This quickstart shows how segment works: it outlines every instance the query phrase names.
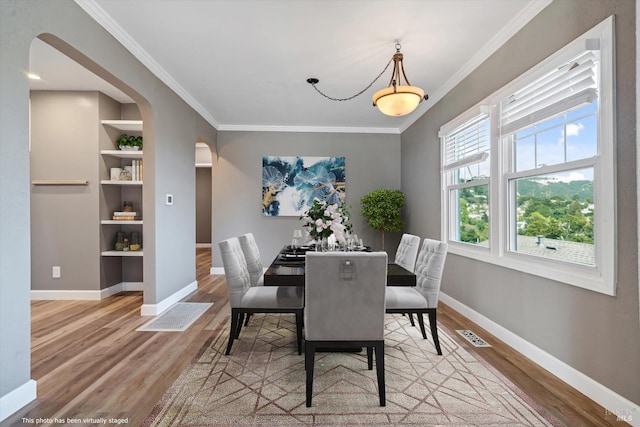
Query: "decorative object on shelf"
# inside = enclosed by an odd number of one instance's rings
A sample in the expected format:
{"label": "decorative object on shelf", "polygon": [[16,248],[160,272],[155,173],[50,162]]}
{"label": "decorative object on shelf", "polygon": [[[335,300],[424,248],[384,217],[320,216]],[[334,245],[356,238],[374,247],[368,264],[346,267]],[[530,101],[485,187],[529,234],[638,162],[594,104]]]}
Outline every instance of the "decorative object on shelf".
{"label": "decorative object on shelf", "polygon": [[404,205],[405,197],[402,191],[398,190],[378,189],[365,195],[361,200],[362,209],[361,214],[367,221],[370,227],[374,230],[380,230],[382,233],[382,250],[384,250],[384,232],[389,231],[394,232],[401,231],[404,224],[401,215],[401,209]]}
{"label": "decorative object on shelf", "polygon": [[348,208],[342,203],[329,204],[323,200],[315,199],[312,205],[300,218],[304,227],[318,244],[323,239],[333,236],[334,240],[342,244],[346,244],[346,232],[351,230],[352,226],[350,222]]}
{"label": "decorative object on shelf", "polygon": [[[316,85],[320,82],[318,78],[308,78],[307,83],[311,84],[316,91],[326,98],[335,101],[347,101],[353,99],[367,91],[386,71],[393,60],[394,66],[388,87],[377,91],[373,96],[373,105],[377,107],[383,114],[391,116],[402,116],[410,113],[415,110],[422,100],[427,100],[428,97],[421,88],[417,87],[411,85],[406,76],[403,65],[403,54],[400,52],[401,46],[398,40],[395,45],[396,52],[379,75],[366,87],[362,90],[354,95],[344,98],[335,98],[327,95],[318,89]],[[404,78],[405,85],[401,84]]]}
{"label": "decorative object on shelf", "polygon": [[134,210],[133,206],[133,202],[129,201],[124,201],[123,204],[123,212],[133,212]]}
{"label": "decorative object on shelf", "polygon": [[126,233],[121,231],[120,231],[116,233],[116,241],[114,247],[116,251],[123,251],[124,249],[125,239]]}
{"label": "decorative object on shelf", "polygon": [[130,240],[129,249],[132,251],[139,251],[141,248],[141,240],[140,233],[138,232],[131,232],[131,236]]}
{"label": "decorative object on shelf", "polygon": [[120,180],[120,175],[122,171],[122,168],[114,167],[115,168],[110,168],[110,179],[113,180]]}
{"label": "decorative object on shelf", "polygon": [[129,166],[125,166],[124,169],[123,167],[119,176],[119,180],[122,181],[132,181],[131,167]]}
{"label": "decorative object on shelf", "polygon": [[263,216],[299,216],[309,208],[315,199],[325,200],[331,204],[344,202],[346,195],[345,157],[296,157],[264,156],[262,164],[262,210]]}
{"label": "decorative object on shelf", "polygon": [[143,140],[141,136],[130,136],[126,134],[121,134],[117,141],[117,144],[120,150],[141,150],[143,145]]}

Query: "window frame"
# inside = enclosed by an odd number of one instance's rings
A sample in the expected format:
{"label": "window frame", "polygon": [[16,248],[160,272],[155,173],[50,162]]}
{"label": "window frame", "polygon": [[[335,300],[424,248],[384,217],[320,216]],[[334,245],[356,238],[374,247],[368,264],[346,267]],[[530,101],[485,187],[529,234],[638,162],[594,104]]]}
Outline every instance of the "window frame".
{"label": "window frame", "polygon": [[[616,177],[616,154],[614,48],[614,17],[611,16],[454,119],[442,127],[439,134],[441,138],[441,238],[449,244],[449,252],[474,259],[609,295],[615,296],[617,276]],[[595,156],[521,172],[512,172],[512,144],[508,144],[500,133],[499,122],[500,102],[514,92],[534,81],[588,47],[594,48],[594,38],[599,43],[600,59],[599,70],[597,123],[598,151]],[[581,167],[594,167],[594,232],[595,266],[591,266],[529,255],[508,250],[514,232],[512,222],[514,212],[510,207],[512,200],[510,185],[523,175],[534,176]],[[449,200],[448,174],[444,167],[444,136],[482,111],[489,105],[491,169],[489,183],[489,248],[450,239],[449,231],[452,218]]]}
{"label": "window frame", "polygon": [[[481,117],[486,115],[490,125],[489,136],[490,144],[489,153],[492,152],[493,139],[491,135],[493,131],[492,127],[493,123],[490,112],[490,107],[485,104],[478,104],[441,128],[439,135],[441,139],[441,163],[442,167],[441,172],[442,191],[441,196],[441,205],[443,209],[443,218],[447,218],[447,221],[441,221],[441,232],[443,240],[449,242],[474,248],[479,248],[478,251],[487,251],[491,245],[488,247],[472,244],[451,239],[452,231],[451,225],[459,222],[458,213],[459,209],[457,204],[453,207],[451,201],[451,191],[461,190],[465,188],[475,187],[488,185],[490,195],[491,189],[491,170],[489,178],[480,180],[461,183],[454,183],[454,172],[460,168],[455,168],[447,169],[445,156],[446,152],[445,148],[447,137],[457,129],[469,122],[474,121]],[[492,213],[490,202],[489,211],[489,242],[492,242],[491,236],[492,228],[491,223]]]}

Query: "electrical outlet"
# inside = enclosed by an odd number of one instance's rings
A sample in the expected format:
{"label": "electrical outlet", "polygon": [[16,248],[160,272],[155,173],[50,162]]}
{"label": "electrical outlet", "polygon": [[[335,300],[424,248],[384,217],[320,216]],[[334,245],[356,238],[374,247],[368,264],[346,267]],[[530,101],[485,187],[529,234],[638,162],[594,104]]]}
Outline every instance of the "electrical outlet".
{"label": "electrical outlet", "polygon": [[61,276],[61,267],[59,266],[53,266],[52,269],[52,278],[60,278]]}
{"label": "electrical outlet", "polygon": [[174,198],[172,194],[165,194],[165,205],[169,206],[173,205]]}

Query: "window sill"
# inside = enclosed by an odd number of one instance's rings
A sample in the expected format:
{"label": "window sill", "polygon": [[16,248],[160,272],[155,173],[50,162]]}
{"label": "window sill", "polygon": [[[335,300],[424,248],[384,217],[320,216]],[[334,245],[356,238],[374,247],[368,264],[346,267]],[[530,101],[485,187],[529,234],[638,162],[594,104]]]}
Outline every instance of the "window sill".
{"label": "window sill", "polygon": [[469,258],[552,280],[615,297],[615,282],[613,278],[607,280],[597,268],[547,259],[539,257],[509,252],[500,255],[494,255],[491,249],[484,247],[477,247],[462,243],[449,241],[449,253]]}

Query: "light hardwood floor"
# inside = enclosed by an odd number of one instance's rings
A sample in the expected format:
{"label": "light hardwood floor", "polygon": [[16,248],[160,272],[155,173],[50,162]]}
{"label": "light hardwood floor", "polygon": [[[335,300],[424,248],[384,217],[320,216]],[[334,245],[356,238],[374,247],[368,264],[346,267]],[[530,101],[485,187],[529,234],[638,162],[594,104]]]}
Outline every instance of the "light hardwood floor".
{"label": "light hardwood floor", "polygon": [[[230,314],[224,277],[210,275],[211,249],[196,249],[198,290],[187,297],[185,301],[214,302],[213,306],[185,332],[134,332],[137,328],[149,320],[139,316],[142,292],[124,293],[99,301],[32,301],[32,344],[31,377],[37,381],[38,399],[3,422],[3,426],[26,425],[22,419],[55,418],[61,419],[104,418],[127,419],[129,426],[139,426],[173,382],[188,365],[206,340],[227,324]],[[492,348],[475,348],[453,333],[449,334],[471,353],[483,358],[525,392],[539,405],[567,426],[624,426],[600,406],[562,382],[441,302],[439,308],[439,324],[449,330],[470,329],[492,344]]]}

